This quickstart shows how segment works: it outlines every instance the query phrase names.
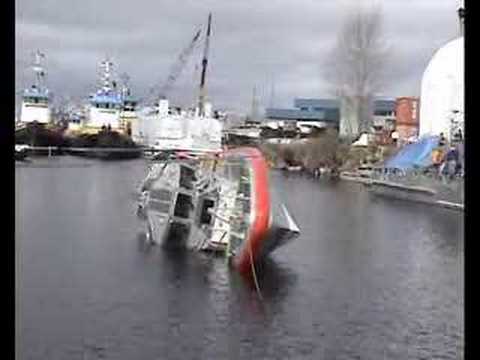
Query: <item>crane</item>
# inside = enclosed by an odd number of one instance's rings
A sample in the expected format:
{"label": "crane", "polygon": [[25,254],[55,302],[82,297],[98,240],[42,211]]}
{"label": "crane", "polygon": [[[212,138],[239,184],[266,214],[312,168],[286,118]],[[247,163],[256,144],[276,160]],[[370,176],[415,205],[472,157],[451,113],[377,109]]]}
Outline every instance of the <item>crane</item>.
{"label": "crane", "polygon": [[187,47],[182,50],[175,63],[171,66],[168,77],[161,87],[159,92],[160,98],[165,98],[182,72],[200,37],[201,31],[202,30],[198,30]]}
{"label": "crane", "polygon": [[210,44],[211,26],[212,13],[209,13],[206,37],[202,62],[202,68],[200,88],[199,101],[199,111],[201,116],[205,115],[205,104],[206,92],[205,87],[206,73],[208,62],[208,56]]}

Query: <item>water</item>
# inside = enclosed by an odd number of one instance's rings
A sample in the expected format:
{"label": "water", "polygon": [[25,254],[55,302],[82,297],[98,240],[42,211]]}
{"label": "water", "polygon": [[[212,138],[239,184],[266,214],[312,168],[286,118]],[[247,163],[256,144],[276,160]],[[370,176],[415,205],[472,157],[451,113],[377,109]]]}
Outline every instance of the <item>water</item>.
{"label": "water", "polygon": [[168,252],[145,244],[139,233],[142,227],[135,215],[135,190],[146,169],[145,161],[105,162],[67,157],[56,157],[49,159],[38,159],[27,165],[16,164],[16,359],[432,359],[463,359],[464,323],[463,216],[455,212],[381,198],[371,198],[360,184],[342,182],[337,184],[316,182],[300,175],[272,174],[272,181],[283,194],[287,205],[302,230],[302,235],[293,243],[277,251],[260,270],[259,280],[263,302],[245,281],[226,269],[224,259],[201,254]]}

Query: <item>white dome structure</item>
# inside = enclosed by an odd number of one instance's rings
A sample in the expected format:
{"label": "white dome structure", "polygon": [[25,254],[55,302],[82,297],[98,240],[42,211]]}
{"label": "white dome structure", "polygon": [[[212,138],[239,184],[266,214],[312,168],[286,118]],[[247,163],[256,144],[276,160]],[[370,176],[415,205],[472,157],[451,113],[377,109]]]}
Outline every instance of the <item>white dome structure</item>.
{"label": "white dome structure", "polygon": [[420,136],[429,135],[438,135],[442,132],[448,139],[451,135],[451,127],[453,119],[463,122],[464,104],[464,37],[462,36],[449,42],[438,50],[434,55],[428,65],[423,75],[421,87],[420,110],[420,127],[419,132]]}

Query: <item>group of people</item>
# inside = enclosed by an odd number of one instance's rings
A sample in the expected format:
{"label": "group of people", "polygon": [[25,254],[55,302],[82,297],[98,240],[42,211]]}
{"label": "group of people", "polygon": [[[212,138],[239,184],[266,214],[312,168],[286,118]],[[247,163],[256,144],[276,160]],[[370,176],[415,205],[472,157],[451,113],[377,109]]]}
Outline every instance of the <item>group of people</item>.
{"label": "group of people", "polygon": [[432,161],[435,171],[439,176],[451,179],[455,178],[457,176],[464,176],[464,144],[462,135],[460,131],[452,140],[450,144],[446,140],[443,133],[440,135],[439,146],[432,151]]}

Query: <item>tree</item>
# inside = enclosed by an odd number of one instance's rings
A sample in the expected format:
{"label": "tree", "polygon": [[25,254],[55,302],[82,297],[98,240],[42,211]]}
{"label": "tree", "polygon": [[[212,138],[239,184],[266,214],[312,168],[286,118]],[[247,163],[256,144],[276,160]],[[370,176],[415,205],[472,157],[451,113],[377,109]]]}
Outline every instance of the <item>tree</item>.
{"label": "tree", "polygon": [[338,36],[337,42],[326,63],[326,77],[339,97],[341,105],[340,135],[349,138],[355,137],[362,132],[370,129],[373,112],[373,97],[382,85],[383,73],[387,57],[387,47],[384,40],[383,31],[383,16],[380,6],[365,6],[361,4],[350,10],[346,17]]}

